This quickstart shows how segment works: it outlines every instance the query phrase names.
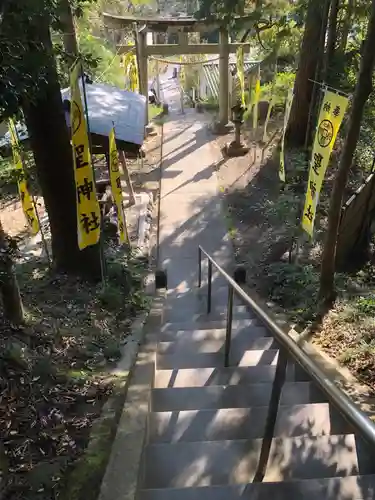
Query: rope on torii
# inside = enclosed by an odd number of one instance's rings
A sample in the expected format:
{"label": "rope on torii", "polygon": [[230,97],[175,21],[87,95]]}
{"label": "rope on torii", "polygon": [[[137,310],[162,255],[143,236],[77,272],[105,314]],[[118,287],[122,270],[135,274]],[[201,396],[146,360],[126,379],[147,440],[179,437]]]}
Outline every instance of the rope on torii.
{"label": "rope on torii", "polygon": [[220,56],[216,57],[215,58],[202,61],[197,61],[191,62],[176,60],[178,61],[173,61],[166,59],[158,58],[154,56],[149,56],[149,59],[166,64],[169,64],[179,66],[187,66],[202,65],[204,64],[218,61],[220,58]]}

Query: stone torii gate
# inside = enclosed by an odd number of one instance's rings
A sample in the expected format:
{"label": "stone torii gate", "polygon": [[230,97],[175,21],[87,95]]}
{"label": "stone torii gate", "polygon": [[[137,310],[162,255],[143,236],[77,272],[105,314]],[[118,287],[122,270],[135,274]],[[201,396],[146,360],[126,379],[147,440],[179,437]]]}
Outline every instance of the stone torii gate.
{"label": "stone torii gate", "polygon": [[[174,55],[219,54],[219,115],[218,132],[225,129],[228,123],[229,93],[229,53],[235,53],[239,47],[243,46],[245,52],[249,52],[250,46],[244,43],[229,43],[228,30],[216,22],[196,19],[192,17],[148,17],[120,16],[104,13],[103,16],[107,27],[113,29],[133,28],[137,35],[136,45],[139,68],[140,93],[148,99],[148,56],[165,57]],[[212,43],[194,44],[188,44],[188,33],[207,33],[219,29],[219,44]],[[178,32],[179,44],[147,44],[147,32],[169,34]],[[118,54],[124,54],[134,49],[134,46],[122,45],[118,47]],[[245,20],[241,19],[242,25]],[[146,121],[148,124],[148,114]]]}

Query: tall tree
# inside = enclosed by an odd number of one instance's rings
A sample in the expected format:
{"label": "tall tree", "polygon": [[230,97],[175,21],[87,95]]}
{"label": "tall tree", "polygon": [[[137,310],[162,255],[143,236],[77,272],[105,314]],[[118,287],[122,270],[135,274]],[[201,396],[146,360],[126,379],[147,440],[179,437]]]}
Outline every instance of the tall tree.
{"label": "tall tree", "polygon": [[11,239],[6,235],[0,220],[0,292],[2,300],[4,316],[10,322],[18,325],[24,323],[24,313],[22,301],[13,264]]}
{"label": "tall tree", "polygon": [[341,33],[340,50],[343,54],[346,48],[350,30],[353,20],[353,16],[355,5],[355,0],[347,0],[346,6],[344,7],[345,11],[343,23],[341,29]]}
{"label": "tall tree", "polygon": [[361,122],[365,105],[373,89],[372,77],[375,64],[375,52],[373,48],[375,43],[375,0],[371,0],[371,14],[368,25],[367,34],[364,43],[359,73],[354,95],[352,105],[347,134],[342,153],[330,201],[330,205],[328,217],[328,226],[325,244],[323,250],[320,281],[320,298],[323,305],[330,305],[335,298],[334,278],[337,240],[344,193],[353,159],[360,132]]}
{"label": "tall tree", "polygon": [[313,92],[314,82],[318,75],[319,64],[321,63],[323,54],[322,49],[324,42],[328,16],[329,0],[309,0],[306,18],[304,33],[299,62],[294,89],[294,98],[289,121],[288,134],[288,139],[293,145],[300,146],[304,146],[312,106],[308,106],[314,98]]}
{"label": "tall tree", "polygon": [[[100,277],[100,254],[98,244],[80,253],[77,242],[76,199],[72,152],[62,104],[61,94],[51,40],[49,26],[52,14],[60,14],[52,10],[54,4],[44,0],[37,0],[30,6],[29,0],[19,0],[16,4],[8,0],[3,22],[7,29],[7,40],[14,38],[21,41],[16,47],[10,43],[12,50],[7,55],[10,69],[6,75],[4,94],[10,97],[10,104],[5,109],[5,113],[14,113],[20,103],[23,108],[35,160],[37,173],[49,219],[51,230],[53,259],[57,268],[63,271],[79,274],[96,279]],[[19,51],[22,46],[22,57]]]}
{"label": "tall tree", "polygon": [[329,18],[327,34],[327,40],[326,51],[324,59],[324,65],[322,73],[322,80],[327,82],[327,78],[329,67],[332,62],[334,56],[337,40],[338,15],[340,3],[340,0],[332,0],[329,14]]}
{"label": "tall tree", "polygon": [[78,46],[76,36],[76,32],[74,19],[71,5],[69,0],[60,0],[60,18],[61,26],[63,34],[63,40],[65,51],[68,56],[74,57],[78,57]]}

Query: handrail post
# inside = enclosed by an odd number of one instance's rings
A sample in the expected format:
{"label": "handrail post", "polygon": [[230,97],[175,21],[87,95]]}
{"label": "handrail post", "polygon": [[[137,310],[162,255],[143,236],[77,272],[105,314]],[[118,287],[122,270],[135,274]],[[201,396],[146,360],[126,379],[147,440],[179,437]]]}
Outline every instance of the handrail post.
{"label": "handrail post", "polygon": [[210,259],[208,259],[208,281],[207,300],[207,314],[210,314],[211,310],[211,305],[212,285],[212,263]]}
{"label": "handrail post", "polygon": [[287,361],[287,354],[284,348],[280,348],[278,358],[269,404],[267,417],[264,430],[264,434],[257,469],[253,479],[253,483],[262,482],[265,475],[268,462],[277,419],[282,390],[286,379]]}
{"label": "handrail post", "polygon": [[198,287],[201,288],[202,280],[202,252],[200,247],[198,247]]}
{"label": "handrail post", "polygon": [[229,283],[228,288],[228,292],[227,315],[226,331],[225,346],[225,355],[224,366],[227,367],[229,366],[229,362],[231,342],[232,330],[233,313],[233,309],[234,289],[233,288]]}

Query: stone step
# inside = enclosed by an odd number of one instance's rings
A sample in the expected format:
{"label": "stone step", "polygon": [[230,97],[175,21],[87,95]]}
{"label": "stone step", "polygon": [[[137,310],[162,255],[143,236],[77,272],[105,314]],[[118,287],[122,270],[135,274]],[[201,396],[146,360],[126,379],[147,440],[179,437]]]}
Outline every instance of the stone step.
{"label": "stone step", "polygon": [[[200,321],[213,321],[225,319],[227,315],[227,310],[225,306],[221,306],[213,307],[209,314],[206,313],[206,305],[203,304],[198,308],[193,307],[189,308],[177,304],[171,307],[165,306],[163,313],[163,320],[167,322],[181,322],[185,321],[187,317],[193,322]],[[246,306],[240,305],[235,305],[233,308],[233,319],[250,319],[255,317],[251,314]]]}
{"label": "stone step", "polygon": [[[157,444],[150,445],[145,448],[144,467],[144,489],[171,488],[182,488],[219,485],[238,484],[252,481],[257,468],[262,442],[262,438],[253,440],[217,441],[208,441],[189,443]],[[370,460],[363,462],[362,471],[359,470],[355,436],[351,434],[310,437],[306,436],[273,439],[264,482],[300,479],[312,479],[337,476],[344,477],[361,473],[365,474],[373,468]]]}
{"label": "stone step", "polygon": [[[186,369],[164,370],[158,370],[155,375],[155,388],[165,388],[192,387],[238,385],[267,382],[272,382],[274,378],[276,367],[269,365],[258,365],[260,366],[238,367],[230,367],[226,368],[222,367],[216,368]],[[294,380],[294,367],[288,365],[287,380],[291,381]]]}
{"label": "stone step", "polygon": [[[163,341],[159,342],[157,350],[159,354],[164,354],[193,353],[197,354],[210,353],[223,353],[225,345],[225,337],[221,340],[203,340],[195,341],[187,336],[184,338],[179,340],[168,342]],[[253,338],[248,335],[232,336],[231,345],[231,352],[234,353],[234,352],[238,353],[244,350],[259,350],[278,349],[277,343],[273,337],[263,337]]]}
{"label": "stone step", "polygon": [[[171,412],[161,412],[151,413],[149,420],[149,443],[166,443],[227,440],[258,439],[263,437],[265,424],[268,413],[268,407],[255,407],[251,408],[233,408],[214,410],[179,411]],[[351,433],[351,429],[348,423],[327,403],[318,403],[305,405],[283,406],[279,408],[274,437],[291,437],[303,435],[315,436],[322,435]]]}
{"label": "stone step", "polygon": [[[182,294],[175,297],[171,296],[167,298],[165,304],[166,308],[174,308],[178,307],[190,310],[197,309],[195,310],[205,312],[207,307],[207,295],[191,295],[187,296]],[[226,310],[228,301],[228,294],[219,294],[213,293],[211,299],[211,305],[212,309],[221,309]],[[234,306],[241,307],[246,307],[240,299],[234,296]],[[250,308],[247,308],[249,313],[251,314]]]}
{"label": "stone step", "polygon": [[[254,383],[256,384],[242,385],[216,386],[152,389],[152,391],[150,411],[156,412],[167,411],[179,411],[209,409],[234,408],[248,408],[256,406],[267,406],[269,402],[272,387],[272,383]],[[281,399],[281,404],[288,405],[315,403],[325,402],[326,399],[319,389],[310,382],[286,382],[283,388]]]}
{"label": "stone step", "polygon": [[[194,368],[217,367],[224,366],[224,352],[195,353],[191,351],[185,351],[181,350],[173,354],[161,354],[157,351],[156,358],[156,370],[165,369]],[[230,366],[244,366],[267,365],[276,365],[279,351],[275,349],[264,350],[260,349],[256,350],[232,350],[230,354]]]}
{"label": "stone step", "polygon": [[[188,339],[194,342],[205,341],[214,341],[219,340],[224,341],[226,336],[226,328],[219,328],[217,329],[204,329],[182,330],[166,330],[158,334],[158,340],[162,342],[169,342],[182,341]],[[261,326],[255,326],[251,325],[241,328],[237,328],[232,331],[232,340],[244,336],[252,338],[266,337],[268,336],[267,329]]]}
{"label": "stone step", "polygon": [[[200,315],[199,317],[188,321],[165,321],[161,328],[161,333],[172,331],[174,332],[179,331],[203,330],[222,329],[226,329],[226,317],[219,319],[210,319],[210,317],[206,315]],[[234,319],[232,323],[232,330],[254,326],[262,326],[258,320],[254,318],[250,319]]]}
{"label": "stone step", "polygon": [[138,500],[271,500],[373,500],[375,496],[375,475],[353,475],[346,477],[330,477],[321,479],[297,480],[292,481],[234,485],[198,487],[180,488],[158,489],[143,490],[139,492]]}
{"label": "stone step", "polygon": [[[167,295],[167,302],[174,305],[181,302],[189,303],[198,302],[198,303],[202,302],[207,303],[208,291],[207,287],[205,287],[200,289],[198,288],[185,292],[178,292],[170,291]],[[218,288],[213,287],[211,291],[211,296],[212,304],[226,304],[228,299],[228,287],[224,287]],[[234,303],[240,305],[244,305],[243,301],[238,295],[234,294]]]}

